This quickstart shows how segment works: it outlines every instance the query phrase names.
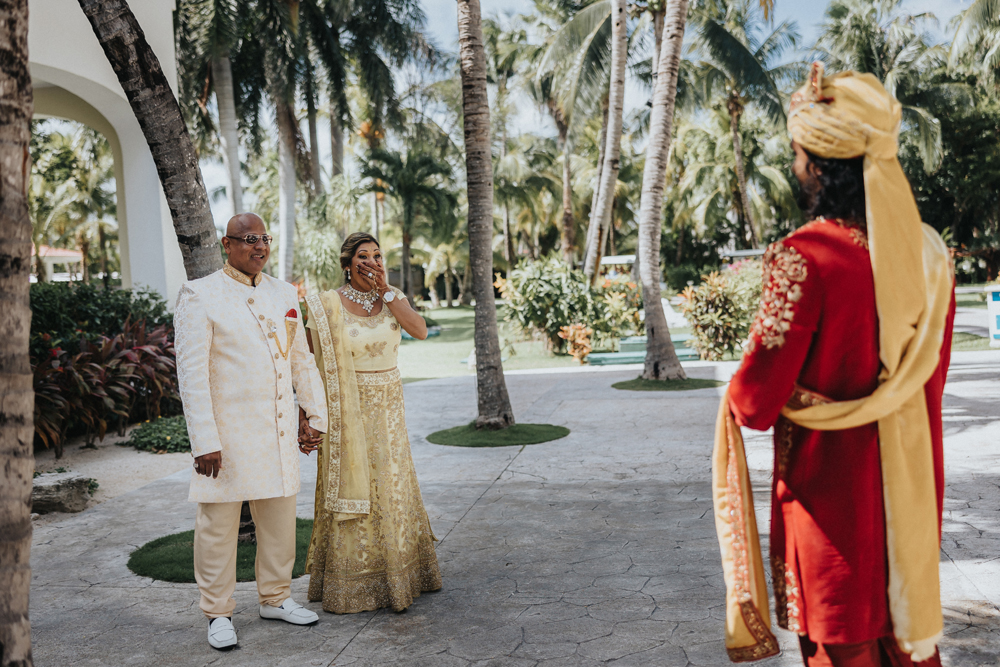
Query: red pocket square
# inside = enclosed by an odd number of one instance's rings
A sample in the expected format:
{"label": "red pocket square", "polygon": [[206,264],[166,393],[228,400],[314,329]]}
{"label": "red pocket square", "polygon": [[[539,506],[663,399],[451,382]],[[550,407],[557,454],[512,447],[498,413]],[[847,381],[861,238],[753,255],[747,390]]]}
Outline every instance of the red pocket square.
{"label": "red pocket square", "polygon": [[289,310],[286,314],[286,318],[298,319],[296,318],[298,317],[296,309],[295,308]]}

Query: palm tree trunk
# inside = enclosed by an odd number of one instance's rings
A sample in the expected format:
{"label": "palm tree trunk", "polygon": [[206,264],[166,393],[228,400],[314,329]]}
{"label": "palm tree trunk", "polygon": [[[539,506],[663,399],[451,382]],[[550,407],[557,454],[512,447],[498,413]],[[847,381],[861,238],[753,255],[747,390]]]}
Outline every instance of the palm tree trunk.
{"label": "palm tree trunk", "polygon": [[597,209],[598,217],[593,239],[589,246],[584,269],[586,275],[592,284],[596,278],[600,260],[611,219],[620,162],[621,138],[623,126],[622,120],[624,99],[625,69],[627,57],[627,7],[626,0],[613,0],[612,13],[612,34],[611,77],[608,102],[609,110],[608,129],[605,150],[605,158],[602,165]]}
{"label": "palm tree trunk", "polygon": [[293,275],[295,221],[295,189],[296,191],[294,112],[290,105],[275,94],[274,98],[279,138],[278,145],[279,221],[278,236],[280,244],[278,255],[278,278],[291,283]]}
{"label": "palm tree trunk", "polygon": [[81,266],[81,282],[84,284],[89,284],[90,280],[90,275],[88,258],[90,247],[90,242],[85,235],[81,235],[78,240],[80,253],[82,257]]}
{"label": "palm tree trunk", "polygon": [[639,244],[637,256],[644,300],[647,347],[643,378],[661,380],[686,378],[673,346],[660,299],[660,241],[662,221],[662,204],[668,151],[672,138],[672,129],[677,83],[689,0],[671,0],[665,15],[664,38],[659,58],[657,86],[654,90],[650,124],[649,141],[644,169],[639,221]]}
{"label": "palm tree trunk", "polygon": [[741,203],[745,219],[750,229],[750,242],[755,249],[760,247],[760,240],[757,227],[750,204],[744,167],[744,160],[739,126],[743,107],[739,98],[734,91],[728,96],[727,105],[731,120],[731,129],[737,178]]}
{"label": "palm tree trunk", "polygon": [[228,174],[227,196],[234,215],[244,212],[242,197],[241,174],[241,165],[239,155],[239,138],[235,105],[235,94],[230,57],[224,55],[212,59],[211,66],[219,117],[219,137],[222,149],[223,162]]}
{"label": "palm tree trunk", "polygon": [[412,210],[407,207],[404,211],[404,228],[402,231],[402,246],[401,251],[402,255],[401,278],[403,282],[403,290],[411,304],[415,309],[416,305],[414,284],[411,267],[410,249],[412,241],[412,236],[410,232],[412,228],[413,216]]}
{"label": "palm tree trunk", "polygon": [[557,119],[558,141],[563,153],[562,206],[563,210],[562,229],[562,251],[564,260],[571,268],[575,266],[574,248],[575,244],[575,222],[573,212],[573,201],[571,160],[570,159],[571,149],[568,138],[568,126]]}
{"label": "palm tree trunk", "polygon": [[336,111],[335,105],[331,102],[330,109],[331,148],[332,154],[332,165],[331,176],[337,176],[343,174],[344,142],[344,133],[339,116]]}
{"label": "palm tree trunk", "polygon": [[307,119],[309,135],[309,161],[312,193],[318,193],[322,188],[321,173],[319,156],[316,101],[311,68],[307,72],[305,93],[307,104]]}
{"label": "palm tree trunk", "polygon": [[378,240],[380,240],[380,227],[378,217],[378,208],[377,193],[373,192],[371,194],[371,234]]}
{"label": "palm tree trunk", "polygon": [[653,16],[654,38],[654,48],[652,56],[652,89],[655,94],[656,85],[658,76],[658,65],[662,43],[664,26],[665,6],[667,0],[660,0],[662,7],[652,11]]}
{"label": "palm tree trunk", "polygon": [[450,258],[446,256],[445,264],[444,281],[446,308],[453,308],[452,270],[451,265]]}
{"label": "palm tree trunk", "polygon": [[493,184],[490,130],[490,116],[486,80],[486,62],[483,41],[479,0],[458,0],[458,26],[462,85],[468,204],[469,263],[472,267],[473,289],[475,293],[475,344],[478,403],[477,428],[501,429],[515,424],[503,373],[493,283]]}
{"label": "palm tree trunk", "polygon": [[472,292],[471,288],[472,280],[472,271],[470,262],[468,260],[465,266],[460,284],[460,289],[458,298],[460,305],[467,306],[471,305],[472,301]]}
{"label": "palm tree trunk", "polygon": [[603,169],[604,160],[607,136],[608,118],[609,110],[608,97],[604,97],[601,104],[602,110],[602,123],[598,145],[599,152],[597,164],[597,182],[594,188],[588,226],[587,238],[584,251],[586,257],[590,253],[593,239],[596,235],[596,230],[599,224],[598,205],[598,199],[600,191],[600,182]]}
{"label": "palm tree trunk", "polygon": [[511,228],[509,206],[505,203],[502,208],[503,218],[504,251],[505,259],[509,269],[514,268],[517,262],[517,258]]}
{"label": "palm tree trunk", "polygon": [[222,263],[218,240],[197,156],[176,100],[155,54],[146,39],[126,0],[78,0],[116,74],[142,130],[153,157],[172,217],[188,279],[200,278],[222,268]]}
{"label": "palm tree trunk", "polygon": [[102,280],[105,290],[110,289],[110,278],[108,266],[108,256],[106,234],[104,226],[105,225],[98,223],[98,237],[100,258],[101,262]]}
{"label": "palm tree trunk", "polygon": [[28,0],[1,0],[0,5],[0,90],[4,91],[0,108],[0,168],[4,176],[0,180],[0,327],[6,334],[0,338],[0,451],[0,664],[21,667],[33,665],[29,615],[30,553],[32,539],[31,498],[34,463],[32,446],[34,397],[28,351],[30,325],[29,290],[32,227],[28,209],[28,187],[31,166],[29,148],[33,98],[31,77],[28,70]]}

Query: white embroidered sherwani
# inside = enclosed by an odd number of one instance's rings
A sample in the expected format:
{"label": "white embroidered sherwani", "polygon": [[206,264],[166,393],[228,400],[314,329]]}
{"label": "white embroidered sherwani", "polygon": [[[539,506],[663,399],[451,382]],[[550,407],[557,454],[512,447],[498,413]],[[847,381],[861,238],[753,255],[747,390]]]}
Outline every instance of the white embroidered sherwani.
{"label": "white embroidered sherwani", "polygon": [[[262,273],[252,279],[226,264],[226,268],[201,279],[187,282],[181,288],[174,315],[176,357],[180,391],[194,457],[221,450],[223,463],[217,479],[197,474],[192,475],[189,500],[206,504],[292,496],[300,490],[298,451],[298,419],[293,390],[312,427],[321,432],[328,430],[324,386],[305,336],[295,286]],[[293,308],[297,314],[291,351],[287,346],[286,314]]]}

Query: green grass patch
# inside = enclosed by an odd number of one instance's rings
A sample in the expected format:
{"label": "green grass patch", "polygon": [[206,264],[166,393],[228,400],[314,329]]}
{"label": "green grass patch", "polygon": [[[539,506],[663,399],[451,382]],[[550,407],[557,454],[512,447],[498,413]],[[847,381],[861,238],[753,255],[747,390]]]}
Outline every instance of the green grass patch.
{"label": "green grass patch", "polygon": [[952,351],[975,351],[995,349],[990,347],[990,342],[989,338],[968,333],[960,332],[955,332],[953,336]]}
{"label": "green grass patch", "polygon": [[644,379],[639,377],[632,380],[619,382],[612,385],[614,389],[633,391],[682,391],[717,387],[726,385],[724,381],[690,378],[683,380],[673,380],[661,381]]}
{"label": "green grass patch", "polygon": [[134,429],[127,440],[119,443],[123,446],[130,446],[142,451],[148,451],[159,454],[171,452],[191,452],[191,447],[185,419],[183,415],[160,418],[144,422]]}
{"label": "green grass patch", "polygon": [[469,424],[435,432],[425,437],[429,442],[442,445],[468,447],[498,447],[537,444],[563,438],[569,434],[570,430],[564,427],[545,424],[517,424],[506,429],[498,430],[476,429],[474,421]]}
{"label": "green grass patch", "polygon": [[[164,581],[179,583],[195,583],[193,556],[194,530],[166,536],[150,541],[132,553],[128,562],[128,568],[137,575]],[[292,575],[293,579],[303,575],[313,524],[313,520],[296,518],[296,559]],[[254,565],[257,546],[240,544],[237,548],[237,581],[251,581],[255,580]]]}

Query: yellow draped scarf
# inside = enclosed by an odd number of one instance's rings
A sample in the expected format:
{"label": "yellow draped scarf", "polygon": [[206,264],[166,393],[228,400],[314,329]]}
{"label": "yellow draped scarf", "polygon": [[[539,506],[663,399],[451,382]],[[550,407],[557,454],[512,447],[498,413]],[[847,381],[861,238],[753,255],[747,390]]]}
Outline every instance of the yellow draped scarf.
{"label": "yellow draped scarf", "polygon": [[[863,155],[867,221],[879,324],[881,370],[879,387],[869,397],[796,409],[786,406],[781,413],[797,425],[816,430],[842,430],[878,422],[887,546],[889,610],[897,643],[917,663],[932,656],[943,633],[939,577],[939,535],[931,433],[923,388],[938,366],[953,286],[948,250],[934,229],[922,224],[909,184],[896,157],[901,106],[872,75],[846,72],[824,80],[822,64],[814,63],[808,83],[793,96],[788,126],[793,139],[811,153],[827,158],[847,159]],[[713,486],[717,526],[727,587],[726,646],[733,661],[756,660],[778,652],[770,625],[762,562],[742,438],[732,418],[727,394],[720,407],[713,461]]]}
{"label": "yellow draped scarf", "polygon": [[[330,518],[335,521],[344,521],[370,514],[368,456],[361,414],[359,393],[352,355],[343,336],[341,300],[337,292],[332,290],[321,294],[307,297],[309,324],[317,364],[325,384],[328,410],[329,426],[319,450],[315,510],[317,519]],[[316,521],[314,531],[315,537],[320,522]]]}

